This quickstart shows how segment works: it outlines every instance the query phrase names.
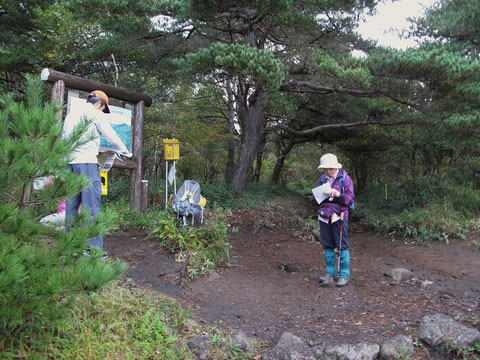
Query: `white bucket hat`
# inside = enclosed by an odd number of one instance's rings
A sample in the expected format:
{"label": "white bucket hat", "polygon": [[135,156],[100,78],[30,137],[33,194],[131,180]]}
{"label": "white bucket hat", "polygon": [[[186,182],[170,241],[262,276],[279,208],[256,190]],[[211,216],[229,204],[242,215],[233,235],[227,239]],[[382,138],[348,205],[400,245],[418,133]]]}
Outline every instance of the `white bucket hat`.
{"label": "white bucket hat", "polygon": [[320,159],[320,164],[317,169],[333,168],[338,169],[342,168],[342,164],[338,163],[337,157],[333,154],[324,154]]}

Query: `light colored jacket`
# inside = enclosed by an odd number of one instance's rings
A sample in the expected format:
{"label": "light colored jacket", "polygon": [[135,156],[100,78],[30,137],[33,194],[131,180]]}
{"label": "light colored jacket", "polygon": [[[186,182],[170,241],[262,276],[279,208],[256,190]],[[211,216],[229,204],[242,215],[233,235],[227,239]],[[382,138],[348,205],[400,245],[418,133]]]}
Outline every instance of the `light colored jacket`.
{"label": "light colored jacket", "polygon": [[72,134],[76,126],[80,124],[83,119],[87,119],[89,123],[86,133],[82,136],[86,139],[92,134],[94,138],[84,144],[77,147],[73,153],[73,158],[70,164],[85,163],[98,163],[97,155],[99,154],[100,142],[100,135],[103,135],[111,145],[111,148],[121,154],[129,153],[129,151],[111,126],[108,115],[97,109],[91,103],[87,103],[78,111],[72,111],[66,116],[63,127],[62,138],[66,138]]}

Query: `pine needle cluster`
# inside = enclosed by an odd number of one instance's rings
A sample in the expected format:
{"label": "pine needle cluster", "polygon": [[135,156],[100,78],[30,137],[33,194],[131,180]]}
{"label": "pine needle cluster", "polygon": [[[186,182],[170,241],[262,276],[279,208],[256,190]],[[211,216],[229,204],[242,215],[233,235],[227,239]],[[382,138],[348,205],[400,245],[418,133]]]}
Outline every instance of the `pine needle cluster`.
{"label": "pine needle cluster", "polygon": [[[44,102],[41,80],[29,76],[23,98],[16,98],[14,94],[7,94],[0,98],[0,339],[19,339],[19,333],[28,334],[27,338],[32,338],[46,329],[52,329],[64,316],[78,293],[96,291],[121,275],[127,266],[119,261],[101,261],[102,250],[93,251],[89,257],[84,255],[88,239],[108,231],[111,225],[105,216],[97,218],[93,225],[87,213],[81,213],[66,231],[51,229],[39,224],[39,218],[54,211],[59,200],[75,194],[89,184],[89,179],[67,172],[67,165],[76,146],[87,140],[84,135],[87,123],[80,125],[71,137],[62,140],[62,126],[57,117],[60,105],[54,101]],[[38,191],[34,190],[34,182],[43,177],[53,178],[53,183]]]}

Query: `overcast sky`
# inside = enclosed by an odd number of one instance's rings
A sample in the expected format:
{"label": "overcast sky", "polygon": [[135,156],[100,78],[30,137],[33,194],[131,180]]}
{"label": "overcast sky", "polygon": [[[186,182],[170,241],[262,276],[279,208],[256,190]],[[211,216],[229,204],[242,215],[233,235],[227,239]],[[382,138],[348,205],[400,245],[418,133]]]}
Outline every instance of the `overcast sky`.
{"label": "overcast sky", "polygon": [[377,6],[377,15],[367,18],[365,22],[361,23],[357,30],[364,38],[368,38],[376,40],[378,45],[387,46],[400,49],[405,49],[416,45],[414,39],[402,39],[394,33],[398,33],[403,29],[409,29],[409,23],[406,18],[413,17],[419,17],[423,15],[423,8],[430,6],[440,0],[393,0],[387,0],[386,2]]}

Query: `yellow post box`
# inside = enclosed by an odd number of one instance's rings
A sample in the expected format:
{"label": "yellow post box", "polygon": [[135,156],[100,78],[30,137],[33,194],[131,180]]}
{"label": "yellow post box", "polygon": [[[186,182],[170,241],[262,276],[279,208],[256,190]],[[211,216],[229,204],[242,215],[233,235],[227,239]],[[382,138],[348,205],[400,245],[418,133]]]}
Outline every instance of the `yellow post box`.
{"label": "yellow post box", "polygon": [[102,186],[102,195],[108,195],[108,172],[106,171],[100,171],[101,180]]}
{"label": "yellow post box", "polygon": [[176,139],[163,139],[164,149],[164,160],[169,161],[174,161],[179,160],[180,157],[180,153],[179,148],[180,142]]}

